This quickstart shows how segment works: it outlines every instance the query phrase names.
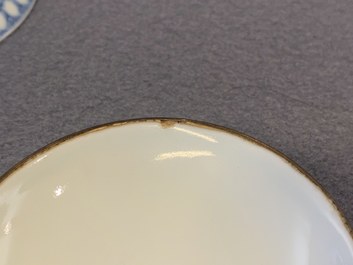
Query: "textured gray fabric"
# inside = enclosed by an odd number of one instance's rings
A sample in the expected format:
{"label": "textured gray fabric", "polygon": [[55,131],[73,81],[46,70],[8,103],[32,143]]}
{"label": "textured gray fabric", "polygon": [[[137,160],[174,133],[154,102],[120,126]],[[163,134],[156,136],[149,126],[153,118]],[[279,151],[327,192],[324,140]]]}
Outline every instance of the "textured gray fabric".
{"label": "textured gray fabric", "polygon": [[353,19],[353,5],[351,0],[326,1],[310,0],[172,0],[39,0],[33,12],[20,29],[0,44],[0,174],[40,147],[64,135],[95,125],[116,120],[152,116],[183,117],[206,121],[237,129],[271,145],[296,161],[322,184],[328,191],[353,225]]}

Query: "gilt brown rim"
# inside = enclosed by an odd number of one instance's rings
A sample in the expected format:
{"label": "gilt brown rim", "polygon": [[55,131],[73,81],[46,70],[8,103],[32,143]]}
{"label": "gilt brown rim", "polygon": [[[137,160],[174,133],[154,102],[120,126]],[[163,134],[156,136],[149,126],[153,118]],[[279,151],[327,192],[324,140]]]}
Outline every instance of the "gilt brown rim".
{"label": "gilt brown rim", "polygon": [[343,213],[331,197],[331,196],[321,184],[311,175],[294,161],[282,153],[271,146],[244,133],[233,129],[207,122],[183,118],[153,117],[149,118],[140,118],[123,120],[111,122],[87,128],[60,138],[48,144],[29,155],[13,166],[0,177],[0,184],[7,178],[11,176],[15,172],[40,155],[67,141],[75,139],[77,137],[81,136],[111,127],[120,126],[132,123],[157,122],[164,128],[172,127],[176,124],[183,124],[210,129],[214,129],[234,135],[253,143],[274,153],[283,159],[310,181],[310,182],[320,190],[324,196],[333,207],[340,218],[344,226],[348,232],[353,243],[353,231]]}

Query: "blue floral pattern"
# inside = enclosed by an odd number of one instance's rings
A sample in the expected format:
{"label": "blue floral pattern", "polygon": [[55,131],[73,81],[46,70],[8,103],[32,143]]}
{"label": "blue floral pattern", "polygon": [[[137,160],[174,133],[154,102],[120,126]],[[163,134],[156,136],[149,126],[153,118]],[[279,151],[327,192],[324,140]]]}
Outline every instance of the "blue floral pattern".
{"label": "blue floral pattern", "polygon": [[15,29],[22,23],[29,13],[32,8],[34,4],[35,0],[0,0],[0,40],[1,40],[11,33]]}

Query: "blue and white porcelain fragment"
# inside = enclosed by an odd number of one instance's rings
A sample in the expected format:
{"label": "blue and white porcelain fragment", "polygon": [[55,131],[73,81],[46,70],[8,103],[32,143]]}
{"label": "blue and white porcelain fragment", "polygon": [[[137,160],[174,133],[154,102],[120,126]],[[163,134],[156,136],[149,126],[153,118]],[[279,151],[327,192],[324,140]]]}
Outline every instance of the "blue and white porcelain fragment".
{"label": "blue and white porcelain fragment", "polygon": [[0,0],[0,41],[7,37],[10,34],[19,26],[21,25],[28,15],[32,9],[36,0]]}

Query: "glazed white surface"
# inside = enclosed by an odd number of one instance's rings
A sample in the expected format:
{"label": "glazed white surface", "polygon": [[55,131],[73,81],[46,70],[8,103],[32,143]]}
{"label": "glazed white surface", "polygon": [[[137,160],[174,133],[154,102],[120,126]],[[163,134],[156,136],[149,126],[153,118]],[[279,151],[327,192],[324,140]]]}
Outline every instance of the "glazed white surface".
{"label": "glazed white surface", "polygon": [[88,133],[65,142],[38,156],[0,183],[0,265],[63,265],[93,264],[136,265],[235,265],[353,265],[353,243],[336,210],[320,190],[285,160],[268,150],[240,137],[218,130],[183,124],[162,128],[158,122],[149,121],[116,126]]}

